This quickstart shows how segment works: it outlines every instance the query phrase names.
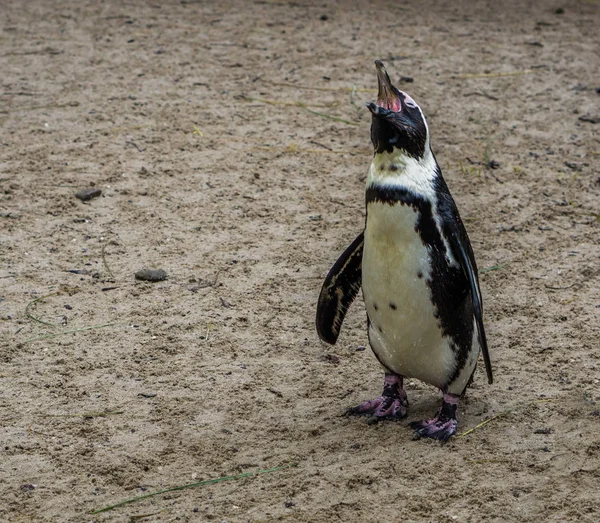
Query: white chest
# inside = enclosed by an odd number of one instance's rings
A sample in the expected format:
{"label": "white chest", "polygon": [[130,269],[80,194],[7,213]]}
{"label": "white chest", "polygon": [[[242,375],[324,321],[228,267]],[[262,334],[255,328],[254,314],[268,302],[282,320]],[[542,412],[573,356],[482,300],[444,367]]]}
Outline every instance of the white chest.
{"label": "white chest", "polygon": [[444,385],[456,361],[447,338],[443,338],[439,328],[428,282],[431,276],[429,252],[415,228],[419,217],[417,212],[410,206],[399,203],[393,204],[375,201],[368,204],[362,267],[362,286],[367,312],[371,322],[369,335],[371,344],[378,357],[385,366],[397,373],[417,378],[437,386]]}

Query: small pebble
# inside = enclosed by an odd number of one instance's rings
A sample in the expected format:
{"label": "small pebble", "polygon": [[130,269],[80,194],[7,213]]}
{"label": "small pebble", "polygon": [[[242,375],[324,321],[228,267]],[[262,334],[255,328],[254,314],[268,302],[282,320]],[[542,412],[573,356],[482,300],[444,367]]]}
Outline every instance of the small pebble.
{"label": "small pebble", "polygon": [[143,397],[146,398],[152,398],[157,396],[157,393],[153,392],[141,392],[143,393],[139,393],[138,395]]}
{"label": "small pebble", "polygon": [[100,188],[86,188],[79,191],[75,194],[76,198],[80,199],[82,201],[88,201],[94,198],[101,196],[102,192]]}
{"label": "small pebble", "polygon": [[599,115],[593,116],[587,116],[583,115],[585,116],[581,116],[578,118],[580,121],[587,122],[594,124],[596,124],[600,123],[600,117]]}
{"label": "small pebble", "polygon": [[135,272],[135,278],[139,280],[149,281],[153,282],[162,281],[167,279],[167,274],[164,270],[160,269],[143,269]]}
{"label": "small pebble", "polygon": [[268,388],[267,390],[270,392],[279,397],[283,397],[283,394],[279,390],[272,387]]}

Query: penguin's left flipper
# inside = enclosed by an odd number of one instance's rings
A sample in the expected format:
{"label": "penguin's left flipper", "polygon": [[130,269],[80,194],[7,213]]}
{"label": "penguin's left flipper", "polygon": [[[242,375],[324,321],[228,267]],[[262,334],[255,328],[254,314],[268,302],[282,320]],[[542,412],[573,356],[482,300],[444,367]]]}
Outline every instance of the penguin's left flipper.
{"label": "penguin's left flipper", "polygon": [[448,235],[450,241],[452,250],[458,255],[460,264],[469,282],[474,308],[479,337],[479,341],[484,361],[489,384],[493,384],[493,377],[491,364],[483,322],[483,312],[481,295],[478,281],[477,270],[475,265],[474,258],[470,244],[461,240],[459,231],[454,231]]}
{"label": "penguin's left flipper", "polygon": [[342,254],[328,273],[323,284],[318,301],[316,317],[316,328],[320,339],[332,345],[336,343],[346,313],[361,288],[362,280],[362,260],[364,240],[364,233],[361,232],[358,236]]}

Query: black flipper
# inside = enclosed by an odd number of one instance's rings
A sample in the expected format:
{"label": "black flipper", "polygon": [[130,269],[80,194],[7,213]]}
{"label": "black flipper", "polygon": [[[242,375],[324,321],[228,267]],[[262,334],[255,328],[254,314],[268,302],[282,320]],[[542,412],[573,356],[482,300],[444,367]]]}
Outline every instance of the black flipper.
{"label": "black flipper", "polygon": [[484,361],[489,384],[493,384],[493,379],[490,356],[489,355],[483,321],[483,314],[482,301],[474,258],[470,244],[466,245],[461,239],[458,231],[453,231],[449,237],[452,244],[452,250],[459,255],[459,262],[469,282],[479,336],[479,340]]}
{"label": "black flipper", "polygon": [[461,267],[464,274],[468,281],[473,303],[475,317],[478,329],[479,339],[489,384],[493,384],[493,378],[491,364],[483,322],[483,311],[482,302],[478,279],[478,270],[470,241],[453,199],[443,178],[440,171],[436,183],[436,192],[438,196],[437,207],[442,219],[444,233],[450,244],[450,249]]}
{"label": "black flipper", "polygon": [[362,278],[362,261],[364,238],[364,233],[361,233],[343,253],[333,266],[324,281],[318,301],[316,317],[316,328],[320,339],[332,345],[336,343],[346,313],[361,288]]}

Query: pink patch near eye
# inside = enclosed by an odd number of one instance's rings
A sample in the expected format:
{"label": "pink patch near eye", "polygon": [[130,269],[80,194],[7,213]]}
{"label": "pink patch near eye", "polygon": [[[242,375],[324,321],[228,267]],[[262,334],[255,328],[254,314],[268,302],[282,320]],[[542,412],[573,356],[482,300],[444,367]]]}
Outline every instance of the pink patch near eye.
{"label": "pink patch near eye", "polygon": [[397,112],[401,111],[401,103],[399,99],[395,98],[392,100],[384,100],[378,99],[376,104],[385,109],[391,110],[392,111]]}
{"label": "pink patch near eye", "polygon": [[395,112],[397,112],[401,110],[401,104],[399,100],[398,99],[394,99],[391,105],[391,107],[389,107],[389,109]]}

